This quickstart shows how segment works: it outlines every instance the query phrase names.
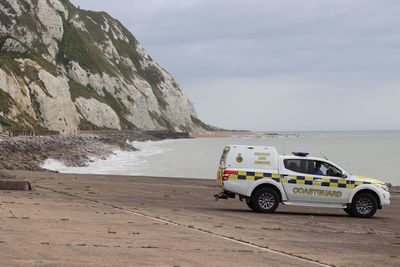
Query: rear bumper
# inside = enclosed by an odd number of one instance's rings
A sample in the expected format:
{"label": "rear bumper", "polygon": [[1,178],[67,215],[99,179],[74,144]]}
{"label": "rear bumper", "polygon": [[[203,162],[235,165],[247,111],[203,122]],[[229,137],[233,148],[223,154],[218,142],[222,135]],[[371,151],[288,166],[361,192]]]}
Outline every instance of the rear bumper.
{"label": "rear bumper", "polygon": [[218,194],[214,195],[214,197],[216,201],[220,199],[224,199],[235,198],[235,194],[227,191],[223,191]]}

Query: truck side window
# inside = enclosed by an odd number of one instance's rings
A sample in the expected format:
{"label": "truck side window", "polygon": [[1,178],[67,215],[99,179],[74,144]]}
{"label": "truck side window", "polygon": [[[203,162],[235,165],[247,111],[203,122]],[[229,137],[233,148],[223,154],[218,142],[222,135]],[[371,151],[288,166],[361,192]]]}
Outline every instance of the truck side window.
{"label": "truck side window", "polygon": [[321,161],[314,161],[314,170],[313,174],[327,176],[342,177],[342,173],[339,169],[328,163]]}
{"label": "truck side window", "polygon": [[306,174],[316,175],[329,176],[338,177],[342,177],[342,173],[339,169],[332,165],[326,162],[321,161],[317,161],[305,159],[285,159],[284,161],[284,165],[286,169],[296,172]]}
{"label": "truck side window", "polygon": [[228,154],[230,150],[230,148],[229,147],[225,147],[223,151],[223,154],[221,156],[220,163],[220,167],[225,168],[226,163],[226,159]]}
{"label": "truck side window", "polygon": [[285,159],[284,161],[284,165],[286,169],[296,172],[300,173],[309,174],[314,174],[314,161],[305,159]]}

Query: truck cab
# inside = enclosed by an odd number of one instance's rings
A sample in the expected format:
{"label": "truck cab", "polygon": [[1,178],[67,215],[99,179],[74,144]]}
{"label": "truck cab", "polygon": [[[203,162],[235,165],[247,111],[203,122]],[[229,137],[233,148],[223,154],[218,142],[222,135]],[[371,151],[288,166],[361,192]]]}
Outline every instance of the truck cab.
{"label": "truck cab", "polygon": [[350,215],[360,217],[372,217],[377,210],[390,203],[390,195],[388,187],[385,183],[379,180],[365,177],[352,175],[339,166],[329,160],[316,157],[311,157],[306,153],[298,152],[291,155],[279,155],[275,147],[259,146],[230,145],[225,147],[223,151],[217,176],[218,186],[220,193],[215,195],[216,199],[224,198],[225,199],[232,198],[238,195],[240,200],[245,199],[247,204],[252,210],[260,212],[273,212],[280,204],[319,207],[340,208]]}

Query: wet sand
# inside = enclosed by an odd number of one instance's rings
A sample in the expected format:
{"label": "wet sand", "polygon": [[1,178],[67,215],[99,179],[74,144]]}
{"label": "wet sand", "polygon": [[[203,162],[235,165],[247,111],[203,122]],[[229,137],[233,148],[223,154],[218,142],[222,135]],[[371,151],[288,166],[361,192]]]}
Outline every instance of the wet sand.
{"label": "wet sand", "polygon": [[281,205],[275,214],[258,214],[250,211],[244,203],[237,200],[223,200],[215,202],[212,195],[216,193],[215,180],[176,179],[172,178],[58,174],[54,173],[13,171],[14,179],[28,179],[36,182],[36,191],[0,191],[0,266],[244,266],[317,266],[321,264],[340,266],[400,266],[400,189],[395,187],[390,206],[378,211],[373,219],[362,219],[349,217],[342,210],[293,207]]}

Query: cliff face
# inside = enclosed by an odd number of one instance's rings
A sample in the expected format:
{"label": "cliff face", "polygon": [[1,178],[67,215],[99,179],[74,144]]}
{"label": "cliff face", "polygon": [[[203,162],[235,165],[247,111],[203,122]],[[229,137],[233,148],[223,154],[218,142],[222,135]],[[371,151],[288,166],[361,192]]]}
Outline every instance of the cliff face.
{"label": "cliff face", "polygon": [[55,130],[67,133],[89,128],[162,130],[185,131],[202,131],[203,127],[197,116],[192,104],[181,88],[170,74],[153,61],[136,39],[122,24],[105,13],[81,10],[72,5],[68,0],[0,0],[0,123],[4,127],[46,129]]}

